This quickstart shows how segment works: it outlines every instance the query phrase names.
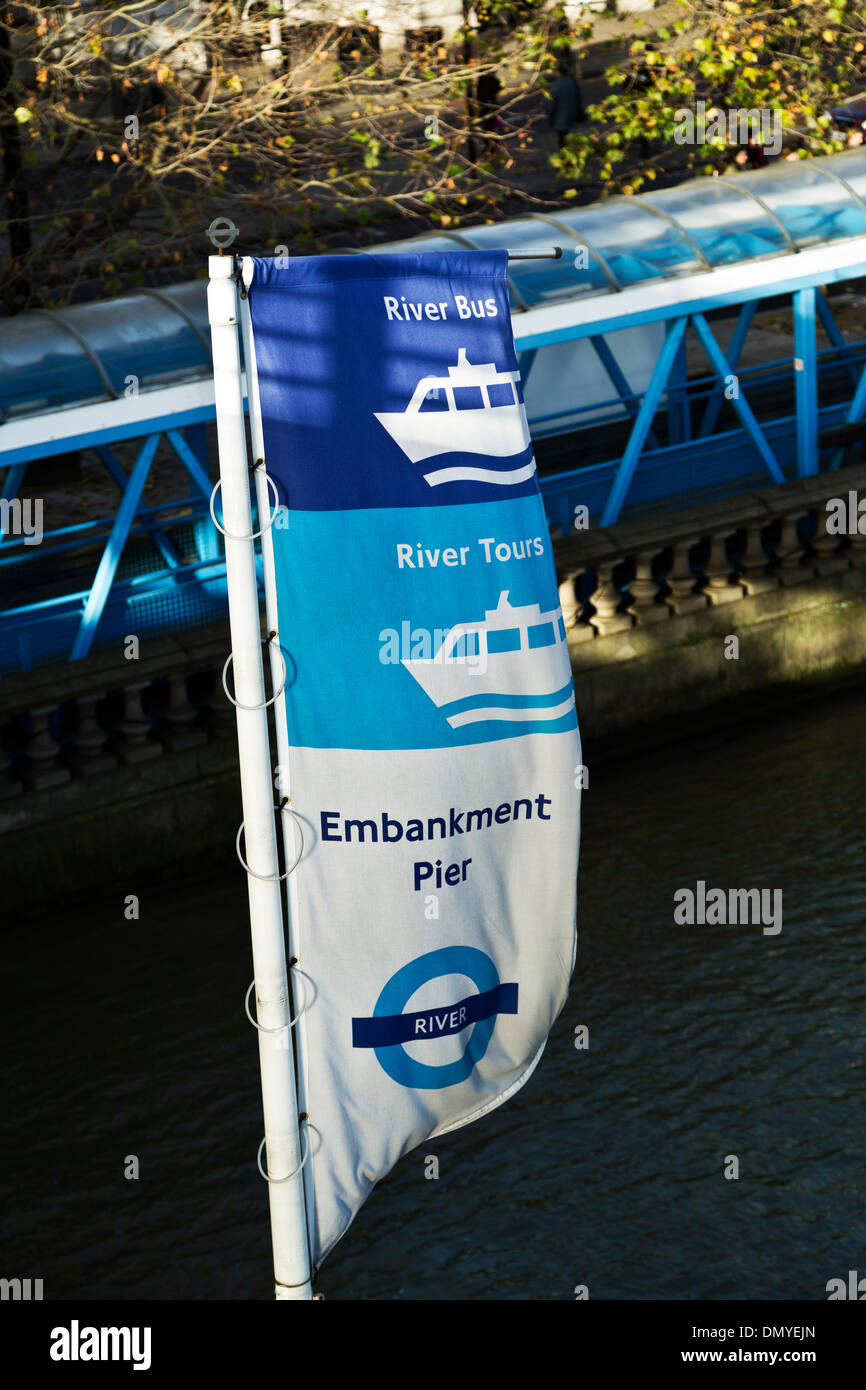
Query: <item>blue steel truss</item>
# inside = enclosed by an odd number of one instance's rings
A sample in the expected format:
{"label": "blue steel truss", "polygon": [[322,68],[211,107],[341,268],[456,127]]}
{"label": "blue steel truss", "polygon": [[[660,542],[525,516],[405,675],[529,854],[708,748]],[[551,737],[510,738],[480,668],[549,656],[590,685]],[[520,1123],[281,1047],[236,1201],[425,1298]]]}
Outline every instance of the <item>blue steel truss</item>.
{"label": "blue steel truss", "polygon": [[[577,505],[586,505],[595,524],[783,481],[842,466],[846,450],[821,438],[831,426],[862,421],[866,412],[866,337],[847,343],[835,320],[829,291],[837,284],[866,278],[866,156],[858,153],[733,179],[700,181],[652,195],[414,240],[421,247],[505,245],[519,251],[565,244],[563,261],[514,262],[510,268],[514,331],[551,532],[567,533]],[[46,333],[62,328],[63,343],[35,348],[22,315],[0,339],[0,443],[0,499],[9,504],[21,494],[30,462],[73,451],[93,450],[119,493],[113,515],[50,531],[39,548],[0,534],[0,582],[6,605],[0,613],[0,673],[59,659],[81,660],[94,648],[123,636],[210,621],[226,611],[222,546],[207,512],[215,460],[207,458],[206,426],[214,417],[213,401],[176,383],[206,384],[209,369],[203,284],[132,296],[123,315],[103,314],[94,330],[90,305],[43,316]],[[759,365],[741,366],[759,312],[770,304],[793,315],[790,353]],[[167,446],[182,465],[191,491],[155,506],[144,505],[144,489],[158,448]],[[124,412],[129,362],[140,367],[142,411]],[[687,373],[687,343],[702,350],[705,374]],[[142,349],[131,321],[148,314],[153,334]],[[585,392],[581,365],[590,362],[604,389]],[[120,443],[134,444],[135,458],[128,472],[114,450]],[[734,321],[724,350],[717,337],[719,317]],[[640,337],[654,344],[648,363],[633,348]],[[532,408],[547,392],[556,408]],[[405,242],[377,252],[403,251]],[[818,347],[819,324],[828,346]]]}
{"label": "blue steel truss", "polygon": [[[212,621],[224,615],[226,600],[224,551],[208,510],[212,486],[205,468],[177,427],[139,435],[137,456],[128,476],[110,448],[93,438],[72,437],[76,449],[94,448],[122,495],[115,516],[63,527],[47,533],[38,554],[59,572],[78,555],[100,554],[93,578],[86,588],[63,586],[63,592],[10,605],[0,612],[0,671],[31,669],[35,665],[58,659],[80,660],[90,652],[98,633],[101,644],[129,635]],[[142,506],[142,494],[156,451],[165,439],[186,470],[196,492],[153,507]],[[0,584],[10,572],[26,582],[29,572],[24,563],[34,552],[24,537],[5,537],[0,556]],[[140,552],[123,573],[122,564],[131,539],[149,539],[151,554]],[[26,464],[14,464],[8,468],[6,484],[19,488],[26,474]]]}
{"label": "blue steel truss", "polygon": [[[551,530],[567,533],[577,504],[585,504],[597,524],[612,525],[628,500],[631,512],[686,504],[697,496],[739,491],[817,472],[820,428],[863,419],[866,412],[866,340],[845,344],[820,288],[795,289],[793,355],[737,371],[759,301],[755,298],[741,305],[728,350],[723,352],[706,317],[713,306],[667,319],[666,333],[646,390],[632,392],[607,335],[587,330],[584,335],[607,371],[616,395],[565,411],[572,425],[582,409],[595,415],[591,429],[595,434],[627,416],[632,428],[618,457],[541,478],[541,486]],[[94,448],[120,492],[115,516],[47,533],[44,544],[62,573],[64,557],[85,545],[102,547],[90,586],[8,607],[0,615],[0,671],[28,668],[45,660],[82,659],[97,641],[104,644],[129,632],[211,621],[225,610],[224,564],[207,505],[212,485],[203,461],[183,435],[201,427],[201,407],[178,413],[169,429],[129,434],[139,442],[135,463],[128,475],[100,431],[65,438],[54,453]],[[159,443],[166,440],[186,470],[195,492],[156,508],[142,506],[142,492]],[[748,400],[753,386],[780,387],[794,380],[794,409],[760,421]],[[118,575],[129,537],[144,535],[153,543],[153,567],[140,575]],[[842,366],[852,389],[847,399],[818,409],[821,374]],[[684,380],[682,347],[689,327],[704,348],[710,373]],[[8,565],[22,566],[32,553],[21,538],[6,538],[0,550],[0,576]],[[8,464],[1,496],[16,497],[26,478],[27,462]],[[523,378],[543,369],[544,348],[531,348],[520,354]],[[186,559],[175,535],[179,524],[195,533],[198,558]],[[717,429],[726,398],[737,416],[739,429]],[[556,420],[531,420],[534,435],[549,438],[556,434]],[[819,352],[815,344],[815,320],[818,315],[831,344]],[[826,456],[826,467],[839,467],[844,451],[835,446]],[[664,424],[669,443],[661,444],[653,431],[654,422]],[[730,397],[731,376],[736,377],[737,395]],[[518,347],[521,323],[515,319]],[[116,442],[116,426],[107,431]],[[51,444],[38,451],[50,455]]]}

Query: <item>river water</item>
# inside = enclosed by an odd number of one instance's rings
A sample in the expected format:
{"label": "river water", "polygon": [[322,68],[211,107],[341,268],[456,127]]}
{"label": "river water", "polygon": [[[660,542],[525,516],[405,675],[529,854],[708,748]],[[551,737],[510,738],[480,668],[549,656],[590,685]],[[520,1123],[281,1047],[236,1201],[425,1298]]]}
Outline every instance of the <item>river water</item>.
{"label": "river water", "polygon": [[[824,1299],[827,1280],[866,1267],[866,1114],[864,770],[866,763],[866,694],[861,690],[810,702],[775,718],[589,766],[579,877],[579,952],[572,993],[535,1075],[516,1098],[482,1121],[410,1153],[378,1187],[320,1273],[319,1286],[329,1299],[571,1299],[583,1284],[592,1299]],[[241,1004],[251,973],[245,886],[229,848],[225,879],[173,892],[140,882],[141,920],[125,921],[122,900],[95,905],[86,916],[59,906],[49,922],[4,924],[4,1153],[0,1169],[3,1275],[42,1278],[50,1298],[187,1299],[272,1297],[266,1191],[254,1163],[261,1132],[256,1043]],[[710,886],[782,889],[783,927],[674,925],[673,894],[702,880]],[[423,1176],[428,1153],[439,1157],[439,1180]],[[139,1157],[139,1179],[122,1176],[128,1155]],[[588,1050],[573,1046],[577,1025],[589,1027]]]}

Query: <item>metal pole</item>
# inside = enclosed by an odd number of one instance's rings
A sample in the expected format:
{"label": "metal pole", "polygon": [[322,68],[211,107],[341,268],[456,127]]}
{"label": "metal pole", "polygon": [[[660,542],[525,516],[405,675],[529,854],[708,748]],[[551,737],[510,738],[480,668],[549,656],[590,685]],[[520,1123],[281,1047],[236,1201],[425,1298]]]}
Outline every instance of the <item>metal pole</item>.
{"label": "metal pole", "polygon": [[797,475],[801,478],[815,475],[818,471],[818,446],[817,350],[815,316],[816,286],[809,286],[793,292],[796,415],[797,425]]}
{"label": "metal pole", "polygon": [[312,1299],[312,1293],[301,1167],[302,1156],[295,1085],[279,868],[261,646],[260,621],[252,526],[238,335],[238,306],[233,257],[209,257],[208,311],[211,330],[223,514],[230,621],[236,701],[251,708],[237,708],[237,727],[255,983],[261,1075],[276,1296],[280,1299]]}
{"label": "metal pole", "polygon": [[[240,305],[240,327],[246,378],[250,437],[254,460],[265,459],[265,468],[256,468],[255,481],[260,518],[267,516],[274,502],[266,477],[267,471],[254,339],[248,298],[242,294]],[[272,530],[268,528],[261,537],[266,619],[269,631],[277,635],[270,645],[272,689],[277,689],[283,677],[278,604]],[[274,715],[279,776],[278,790],[280,797],[292,798],[290,748],[285,700],[279,698],[274,704]],[[287,938],[290,955],[298,960],[301,955],[296,879],[292,873],[287,882]],[[284,863],[294,864],[301,847],[294,815],[283,815]],[[308,1110],[304,1052],[301,1046],[301,1037],[296,1038],[298,1096],[301,1109]],[[242,272],[241,283],[247,287],[251,284],[252,264],[245,258],[237,257],[235,262]],[[308,1209],[312,1202],[310,1164],[304,1167],[303,1177]]]}

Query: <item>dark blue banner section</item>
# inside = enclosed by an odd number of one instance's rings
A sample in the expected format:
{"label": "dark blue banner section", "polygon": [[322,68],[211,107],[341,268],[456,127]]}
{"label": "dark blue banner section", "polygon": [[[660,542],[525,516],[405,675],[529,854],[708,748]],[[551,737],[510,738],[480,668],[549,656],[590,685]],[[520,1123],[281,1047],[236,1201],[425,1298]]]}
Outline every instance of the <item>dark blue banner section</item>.
{"label": "dark blue banner section", "polygon": [[294,511],[342,511],[355,509],[442,506],[531,495],[538,491],[535,461],[524,413],[519,369],[511,330],[506,251],[456,251],[447,253],[255,258],[249,299],[254,335],[267,471],[276,484],[281,502]]}
{"label": "dark blue banner section", "polygon": [[353,1019],[353,1048],[376,1048],[441,1037],[458,1033],[468,1026],[499,1014],[518,1014],[518,983],[503,983],[486,991],[469,996],[452,1006],[396,1015]]}

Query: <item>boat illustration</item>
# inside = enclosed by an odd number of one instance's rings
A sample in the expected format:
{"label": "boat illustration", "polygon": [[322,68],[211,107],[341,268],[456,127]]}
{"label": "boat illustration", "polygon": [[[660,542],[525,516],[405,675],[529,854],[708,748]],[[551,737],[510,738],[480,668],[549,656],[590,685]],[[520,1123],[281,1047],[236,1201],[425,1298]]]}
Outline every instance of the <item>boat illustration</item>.
{"label": "boat illustration", "polygon": [[479,721],[531,722],[558,720],[574,706],[572,674],[564,627],[559,608],[543,612],[538,604],[514,607],[509,603],[508,591],[503,591],[494,610],[486,610],[483,621],[458,624],[449,631],[438,651],[430,658],[403,659],[402,664],[455,729]]}
{"label": "boat illustration", "polygon": [[[499,371],[493,363],[470,365],[464,348],[459,349],[457,365],[449,367],[447,376],[426,376],[419,381],[404,412],[374,412],[376,418],[413,464],[439,455],[459,452],[503,459],[524,453],[531,443],[525,413],[517,391],[519,371]],[[534,458],[512,470],[469,466],[448,467],[423,474],[430,487],[456,481],[479,481],[512,486],[529,479],[536,470]]]}

